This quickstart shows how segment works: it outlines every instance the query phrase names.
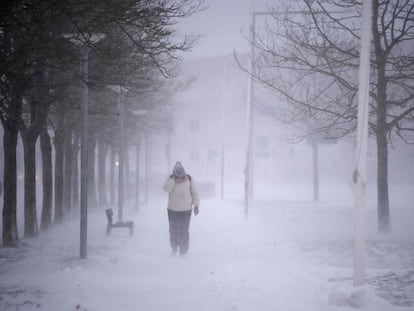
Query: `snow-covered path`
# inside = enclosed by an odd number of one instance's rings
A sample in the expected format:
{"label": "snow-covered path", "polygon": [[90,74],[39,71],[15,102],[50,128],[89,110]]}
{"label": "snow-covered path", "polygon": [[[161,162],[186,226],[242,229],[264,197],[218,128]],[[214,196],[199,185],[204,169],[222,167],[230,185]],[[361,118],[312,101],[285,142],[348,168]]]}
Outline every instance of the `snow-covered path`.
{"label": "snow-covered path", "polygon": [[[246,222],[241,201],[204,201],[199,215],[191,219],[190,250],[186,257],[170,257],[167,219],[164,199],[142,207],[136,215],[125,213],[125,219],[135,220],[135,234],[130,238],[127,229],[114,229],[109,237],[105,236],[106,218],[103,210],[92,211],[89,216],[88,239],[88,259],[79,260],[79,221],[72,220],[35,240],[23,240],[25,245],[17,249],[0,249],[0,310],[86,310],[90,311],[135,310],[155,311],[162,310],[198,311],[251,310],[305,310],[309,311],[352,310],[357,307],[363,310],[413,310],[413,294],[406,293],[414,288],[405,286],[398,293],[407,296],[405,307],[392,305],[377,296],[378,289],[372,283],[360,290],[352,290],[352,212],[349,207],[307,203],[255,203]],[[385,241],[373,235],[368,242],[367,273],[369,280],[391,273],[406,277],[408,286],[414,282],[414,237],[412,228],[401,226],[395,236]],[[401,218],[409,222],[413,215],[403,212]]]}

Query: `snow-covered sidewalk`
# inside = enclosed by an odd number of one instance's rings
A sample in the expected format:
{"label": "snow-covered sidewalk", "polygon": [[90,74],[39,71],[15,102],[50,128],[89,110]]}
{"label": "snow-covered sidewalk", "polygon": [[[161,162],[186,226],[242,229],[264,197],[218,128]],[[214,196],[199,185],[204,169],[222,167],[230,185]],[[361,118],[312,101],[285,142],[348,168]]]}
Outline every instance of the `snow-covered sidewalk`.
{"label": "snow-covered sidewalk", "polygon": [[55,228],[37,239],[24,239],[21,247],[14,249],[0,248],[0,310],[45,310],[132,311],[177,310],[181,311],[274,310],[298,311],[353,310],[414,310],[414,246],[413,211],[401,209],[393,214],[400,225],[391,236],[380,236],[375,233],[375,224],[368,228],[367,255],[367,286],[357,290],[352,289],[352,209],[348,206],[334,206],[327,204],[275,202],[257,202],[251,207],[248,220],[244,219],[242,201],[204,201],[197,217],[192,216],[190,232],[190,251],[186,257],[170,257],[165,199],[142,207],[139,213],[133,214],[126,208],[124,218],[135,220],[135,234],[130,238],[127,229],[114,229],[109,237],[105,236],[106,222],[105,210],[94,210],[89,213],[88,242],[88,259],[79,259],[79,222],[75,219]]}

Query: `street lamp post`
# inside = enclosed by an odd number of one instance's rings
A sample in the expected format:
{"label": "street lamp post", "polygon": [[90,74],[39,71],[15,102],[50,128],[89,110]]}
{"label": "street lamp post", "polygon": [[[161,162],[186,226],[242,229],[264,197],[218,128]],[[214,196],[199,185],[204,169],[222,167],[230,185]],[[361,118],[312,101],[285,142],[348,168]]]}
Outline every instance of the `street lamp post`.
{"label": "street lamp post", "polygon": [[81,173],[80,209],[80,258],[86,258],[87,254],[87,186],[88,158],[87,151],[88,141],[87,139],[88,131],[88,63],[89,47],[85,46],[81,48],[82,53],[80,66],[81,74],[82,102],[81,109]]}
{"label": "street lamp post", "polygon": [[250,30],[249,34],[250,48],[249,69],[249,74],[247,95],[246,128],[246,158],[245,167],[244,198],[244,215],[247,220],[248,216],[248,212],[250,197],[252,193],[252,184],[251,180],[252,176],[252,141],[253,123],[252,116],[253,112],[254,84],[253,78],[255,51],[255,26],[256,16],[272,15],[274,13],[266,12],[254,12],[252,7]]}
{"label": "street lamp post", "polygon": [[88,73],[89,51],[90,49],[89,44],[95,44],[105,37],[103,34],[90,34],[82,40],[79,39],[78,35],[74,34],[64,34],[63,37],[70,40],[74,44],[80,48],[81,52],[81,58],[80,65],[82,97],[81,104],[81,173],[80,206],[80,258],[86,258],[87,254],[87,194],[88,190],[87,183],[88,161],[88,156],[87,152],[88,146],[88,138],[87,140],[88,132]]}
{"label": "street lamp post", "polygon": [[250,177],[251,149],[251,143],[252,111],[253,89],[253,69],[254,55],[255,21],[255,13],[253,12],[251,13],[250,38],[250,52],[249,67],[248,92],[247,96],[246,127],[246,159],[245,166],[244,197],[244,215],[247,220],[248,217],[249,200],[250,184]]}
{"label": "street lamp post", "polygon": [[250,197],[253,193],[252,174],[253,170],[252,153],[252,144],[253,120],[253,116],[254,82],[253,78],[254,70],[255,46],[256,35],[255,30],[256,16],[272,16],[278,14],[304,14],[304,11],[288,11],[284,12],[272,11],[254,11],[253,2],[252,3],[251,19],[249,36],[250,46],[249,69],[249,74],[247,95],[246,128],[246,152],[244,191],[244,213],[246,220],[248,217],[248,212]]}
{"label": "street lamp post", "polygon": [[125,148],[124,144],[125,128],[124,129],[125,121],[125,93],[120,86],[120,92],[118,97],[119,103],[119,112],[120,116],[119,121],[120,134],[119,141],[119,186],[118,193],[119,191],[118,206],[118,221],[122,222],[123,218],[123,210],[124,188],[124,176]]}
{"label": "street lamp post", "polygon": [[357,152],[356,167],[354,173],[354,182],[356,186],[354,201],[355,206],[354,227],[354,257],[353,282],[355,287],[365,285],[365,218],[367,171],[367,155],[369,98],[370,72],[370,50],[372,34],[372,0],[364,0],[362,6],[361,29],[359,71],[358,104],[357,131],[358,136],[357,143]]}

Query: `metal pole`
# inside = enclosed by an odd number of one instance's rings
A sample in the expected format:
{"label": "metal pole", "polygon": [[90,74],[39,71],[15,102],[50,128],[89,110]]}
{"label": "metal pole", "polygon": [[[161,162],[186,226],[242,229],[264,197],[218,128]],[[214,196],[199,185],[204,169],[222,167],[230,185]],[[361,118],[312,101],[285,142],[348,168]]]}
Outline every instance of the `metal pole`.
{"label": "metal pole", "polygon": [[124,109],[125,109],[124,105],[125,95],[121,87],[120,87],[118,95],[119,107],[119,115],[120,113],[119,122],[119,145],[118,143],[119,151],[119,172],[118,195],[118,221],[122,223],[123,217],[123,209],[124,187],[124,164],[125,160],[124,139]]}
{"label": "metal pole", "polygon": [[357,151],[356,168],[354,172],[354,181],[356,184],[355,199],[354,240],[354,259],[353,280],[354,286],[361,286],[365,284],[365,217],[366,193],[367,161],[368,120],[369,98],[370,55],[370,50],[372,34],[371,18],[372,18],[372,0],[364,0],[363,4],[361,26],[361,37],[360,42],[361,48],[360,53],[359,76],[358,110],[357,131],[358,136],[357,143]]}
{"label": "metal pole", "polygon": [[139,210],[139,202],[140,198],[139,194],[140,190],[140,140],[138,140],[138,142],[136,144],[136,178],[135,185],[136,183],[135,194],[135,212],[138,212]]}
{"label": "metal pole", "polygon": [[244,214],[246,220],[248,217],[249,199],[251,171],[251,143],[252,115],[253,86],[254,52],[255,28],[255,15],[253,10],[251,14],[250,37],[250,55],[249,68],[248,93],[247,100],[246,123],[246,158],[245,169],[244,198]]}
{"label": "metal pole", "polygon": [[87,146],[88,146],[88,84],[88,61],[89,47],[82,47],[82,53],[80,66],[81,74],[82,101],[81,108],[81,119],[82,123],[81,134],[81,182],[80,205],[80,258],[86,258],[87,254],[87,195],[88,189],[87,184],[88,162]]}
{"label": "metal pole", "polygon": [[221,156],[221,200],[225,199],[224,198],[224,177],[225,161],[225,157],[226,125],[226,117],[227,95],[227,59],[225,59],[224,70],[224,82],[223,84],[224,88],[223,93],[222,114],[221,118],[222,132],[222,137]]}
{"label": "metal pole", "polygon": [[145,203],[147,204],[149,200],[149,195],[150,179],[150,175],[149,171],[150,169],[151,161],[150,156],[151,158],[150,149],[150,145],[151,143],[150,138],[150,134],[148,133],[146,133],[145,140]]}

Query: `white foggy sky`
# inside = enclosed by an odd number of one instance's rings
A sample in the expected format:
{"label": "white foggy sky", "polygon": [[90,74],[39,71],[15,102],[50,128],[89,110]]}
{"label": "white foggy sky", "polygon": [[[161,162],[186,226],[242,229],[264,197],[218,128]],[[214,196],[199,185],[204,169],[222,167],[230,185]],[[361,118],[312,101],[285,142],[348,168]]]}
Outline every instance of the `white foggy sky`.
{"label": "white foggy sky", "polygon": [[[242,36],[248,34],[250,19],[250,13],[252,4],[251,0],[206,0],[207,10],[195,14],[189,18],[185,19],[177,25],[178,31],[182,34],[187,34],[202,35],[197,44],[191,51],[185,53],[184,58],[200,58],[213,56],[231,54],[235,49],[238,52],[247,52],[248,48],[248,41]],[[273,1],[267,0],[254,0],[254,6],[255,10],[262,10]]]}

